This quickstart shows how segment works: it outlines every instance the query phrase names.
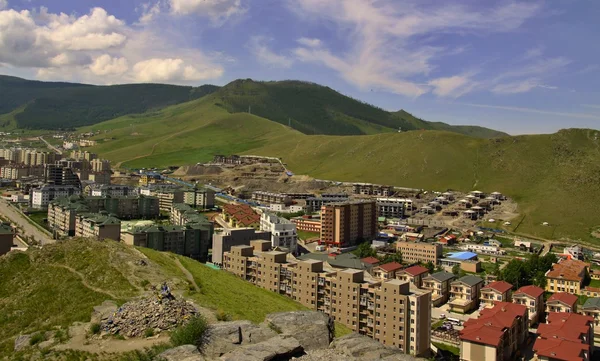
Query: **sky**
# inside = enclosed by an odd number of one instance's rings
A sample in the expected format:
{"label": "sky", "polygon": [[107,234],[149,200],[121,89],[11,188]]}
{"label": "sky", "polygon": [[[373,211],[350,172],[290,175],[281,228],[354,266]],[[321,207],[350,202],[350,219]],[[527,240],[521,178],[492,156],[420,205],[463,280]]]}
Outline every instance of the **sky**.
{"label": "sky", "polygon": [[578,0],[514,1],[507,0],[266,0],[0,0],[0,73],[45,81],[67,81],[103,84],[151,82],[191,85],[211,84],[222,85],[239,78],[262,80],[298,79],[328,86],[342,93],[392,111],[403,109],[425,120],[484,126],[514,134],[551,133],[564,128],[600,128],[600,29],[597,18],[600,13],[600,0]]}

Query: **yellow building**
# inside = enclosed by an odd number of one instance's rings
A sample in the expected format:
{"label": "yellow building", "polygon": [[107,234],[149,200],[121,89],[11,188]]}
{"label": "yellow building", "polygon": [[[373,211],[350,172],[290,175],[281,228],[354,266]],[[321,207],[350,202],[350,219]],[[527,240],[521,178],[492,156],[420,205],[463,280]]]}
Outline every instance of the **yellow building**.
{"label": "yellow building", "polygon": [[552,265],[552,267],[545,275],[547,280],[546,289],[547,292],[565,292],[573,294],[581,294],[583,289],[583,284],[585,279],[588,275],[589,264],[578,260],[574,260],[561,260],[557,263]]}

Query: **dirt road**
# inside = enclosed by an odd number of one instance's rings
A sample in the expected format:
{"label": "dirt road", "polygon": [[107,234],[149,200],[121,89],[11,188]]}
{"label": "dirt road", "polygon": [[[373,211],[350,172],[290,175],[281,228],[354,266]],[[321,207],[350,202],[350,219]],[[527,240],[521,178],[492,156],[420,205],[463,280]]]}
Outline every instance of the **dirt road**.
{"label": "dirt road", "polygon": [[50,244],[56,242],[51,237],[49,233],[42,232],[42,231],[30,223],[28,219],[20,213],[11,205],[4,199],[0,199],[0,214],[11,220],[14,224],[20,227],[19,232],[22,236],[32,237],[42,245]]}

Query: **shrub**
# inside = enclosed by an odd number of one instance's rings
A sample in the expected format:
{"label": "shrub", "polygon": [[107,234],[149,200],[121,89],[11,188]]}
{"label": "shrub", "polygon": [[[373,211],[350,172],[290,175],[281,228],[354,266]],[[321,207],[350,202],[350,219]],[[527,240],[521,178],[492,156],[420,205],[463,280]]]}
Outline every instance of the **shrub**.
{"label": "shrub", "polygon": [[60,342],[61,343],[67,341],[69,338],[68,332],[64,329],[59,329],[55,331],[55,333],[54,338]]}
{"label": "shrub", "polygon": [[140,283],[141,287],[146,288],[150,283],[149,281],[144,279],[144,281],[143,279]]}
{"label": "shrub", "polygon": [[216,319],[219,321],[229,321],[231,320],[231,316],[229,314],[222,310],[218,310],[216,314]]}
{"label": "shrub", "polygon": [[43,333],[39,332],[33,335],[30,340],[30,345],[32,346],[42,342],[45,341],[45,336]]}
{"label": "shrub", "polygon": [[203,345],[204,338],[208,329],[208,324],[205,318],[201,315],[197,315],[192,318],[185,324],[175,329],[171,334],[170,338],[172,343],[174,347],[191,344],[199,347]]}
{"label": "shrub", "polygon": [[90,325],[90,332],[93,334],[98,334],[100,332],[101,328],[100,324],[98,323],[94,323]]}
{"label": "shrub", "polygon": [[150,328],[149,328],[145,330],[144,335],[146,338],[154,336],[154,329]]}

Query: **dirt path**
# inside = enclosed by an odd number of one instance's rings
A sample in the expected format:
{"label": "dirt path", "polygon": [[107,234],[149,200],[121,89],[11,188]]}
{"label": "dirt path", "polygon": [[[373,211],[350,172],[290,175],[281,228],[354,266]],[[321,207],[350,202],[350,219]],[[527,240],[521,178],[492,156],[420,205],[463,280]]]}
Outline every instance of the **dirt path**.
{"label": "dirt path", "polygon": [[80,278],[83,285],[87,288],[95,292],[104,294],[112,298],[113,300],[117,300],[122,298],[110,292],[93,286],[89,284],[86,280],[84,275],[76,270],[70,267],[65,265],[55,264],[50,264],[50,266],[62,268],[67,270],[76,275]]}
{"label": "dirt path", "polygon": [[174,260],[176,265],[177,265],[184,274],[189,282],[193,285],[196,292],[200,292],[200,288],[195,281],[192,274],[183,266],[179,260],[180,259],[175,258]]}

